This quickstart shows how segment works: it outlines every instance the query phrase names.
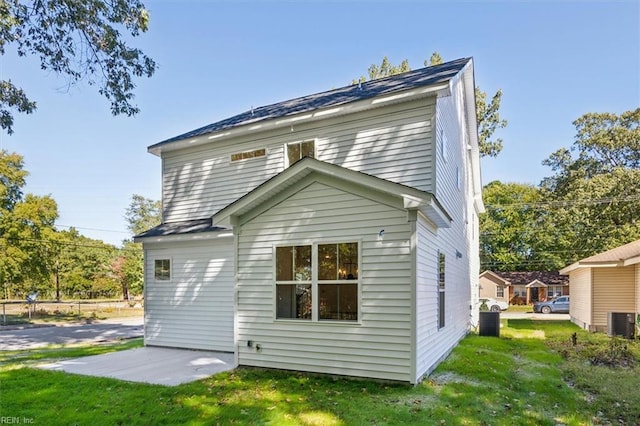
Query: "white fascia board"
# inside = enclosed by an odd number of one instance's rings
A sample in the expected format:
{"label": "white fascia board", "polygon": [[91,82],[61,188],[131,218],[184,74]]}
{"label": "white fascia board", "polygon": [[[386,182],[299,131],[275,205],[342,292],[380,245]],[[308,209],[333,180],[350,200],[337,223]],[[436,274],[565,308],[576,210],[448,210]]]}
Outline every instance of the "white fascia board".
{"label": "white fascia board", "polygon": [[640,263],[640,256],[636,256],[634,257],[629,258],[625,260],[624,259],[623,266],[629,266],[633,265],[638,264]]}
{"label": "white fascia board", "polygon": [[476,113],[475,82],[473,60],[471,58],[461,71],[462,76],[462,80],[465,96],[465,103],[467,130],[469,140],[468,142],[471,154],[471,159],[472,179],[475,208],[478,213],[485,213],[485,207],[482,198],[482,182],[480,164],[480,155]]}
{"label": "white fascia board", "polygon": [[449,90],[449,83],[441,83],[434,85],[416,88],[387,95],[383,95],[342,105],[337,105],[283,117],[259,119],[254,123],[249,122],[235,127],[190,138],[175,141],[148,148],[148,152],[157,156],[161,156],[162,152],[176,150],[205,144],[214,140],[218,140],[250,134],[255,132],[272,130],[301,123],[311,122],[329,117],[354,113],[391,104],[413,100],[433,94],[439,94]]}
{"label": "white fascia board", "polygon": [[616,267],[625,266],[624,261],[596,262],[584,262],[580,261],[566,267],[560,270],[559,273],[562,275],[566,275],[570,272],[580,268],[612,268]]}

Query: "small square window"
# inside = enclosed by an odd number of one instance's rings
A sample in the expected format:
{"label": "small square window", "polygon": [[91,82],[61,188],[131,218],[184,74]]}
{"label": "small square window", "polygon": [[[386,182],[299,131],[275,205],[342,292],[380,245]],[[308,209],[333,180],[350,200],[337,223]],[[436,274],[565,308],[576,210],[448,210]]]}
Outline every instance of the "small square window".
{"label": "small square window", "polygon": [[154,262],[154,274],[155,280],[160,281],[169,281],[171,278],[171,270],[170,259],[156,259]]}

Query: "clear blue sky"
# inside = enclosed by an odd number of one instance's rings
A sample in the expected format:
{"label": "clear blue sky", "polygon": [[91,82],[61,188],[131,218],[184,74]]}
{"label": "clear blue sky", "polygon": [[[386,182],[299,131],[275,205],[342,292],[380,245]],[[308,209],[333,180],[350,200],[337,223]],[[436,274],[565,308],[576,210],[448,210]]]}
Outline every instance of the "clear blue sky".
{"label": "clear blue sky", "polygon": [[540,162],[558,148],[571,146],[575,132],[571,122],[586,112],[621,112],[640,107],[640,10],[639,1],[477,1],[473,2],[365,1],[244,2],[193,0],[146,0],[151,16],[150,31],[132,42],[158,61],[159,69],[153,78],[138,81],[136,102],[143,111],[135,118],[111,117],[108,102],[92,87],[82,84],[68,89],[64,79],[42,72],[34,59],[17,58],[10,50],[0,60],[0,78],[10,78],[38,102],[38,110],[30,116],[16,116],[15,135],[0,134],[0,147],[23,155],[29,173],[27,192],[52,195],[59,205],[59,227],[74,226],[85,235],[116,244],[128,236],[123,215],[133,193],[157,199],[161,196],[160,159],[146,152],[148,145],[258,106],[347,85],[386,55],[395,64],[406,58],[415,69],[436,50],[447,60],[470,56],[474,57],[476,84],[491,95],[501,87],[504,92],[501,114],[510,124],[497,135],[504,139],[504,150],[497,159],[483,159],[483,183],[495,180],[536,184],[551,172]]}

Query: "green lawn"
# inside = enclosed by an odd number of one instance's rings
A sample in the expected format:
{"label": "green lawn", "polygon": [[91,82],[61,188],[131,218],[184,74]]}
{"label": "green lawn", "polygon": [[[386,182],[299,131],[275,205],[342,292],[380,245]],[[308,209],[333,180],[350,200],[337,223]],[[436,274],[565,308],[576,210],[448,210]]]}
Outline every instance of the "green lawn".
{"label": "green lawn", "polygon": [[[640,418],[639,371],[632,363],[639,357],[637,344],[629,342],[613,343],[605,336],[588,334],[567,322],[550,321],[504,320],[500,338],[469,335],[429,378],[417,386],[338,378],[289,372],[242,368],[189,384],[173,387],[128,383],[110,379],[78,376],[29,368],[35,362],[94,354],[140,346],[140,341],[81,348],[50,348],[42,350],[0,353],[0,417],[19,417],[33,420],[33,424],[147,425],[151,424],[210,425],[220,424],[337,425],[375,425],[379,424],[452,425],[528,425],[636,424]],[[609,365],[593,365],[593,360],[613,361]],[[576,347],[571,342],[571,335],[574,331],[578,337]]]}

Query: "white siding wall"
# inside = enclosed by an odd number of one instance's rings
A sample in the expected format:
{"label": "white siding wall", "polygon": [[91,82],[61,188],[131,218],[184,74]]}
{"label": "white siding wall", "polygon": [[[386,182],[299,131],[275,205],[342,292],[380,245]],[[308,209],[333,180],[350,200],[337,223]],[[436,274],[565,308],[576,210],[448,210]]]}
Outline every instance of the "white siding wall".
{"label": "white siding wall", "polygon": [[[233,238],[197,242],[164,244],[145,244],[145,345],[225,351],[234,351],[234,285]],[[170,282],[154,281],[154,259],[171,259],[171,278]]]}
{"label": "white siding wall", "polygon": [[[438,98],[435,134],[436,181],[435,194],[453,220],[450,228],[438,229],[435,233],[429,230],[429,223],[419,215],[418,219],[417,330],[416,380],[431,371],[437,364],[467,333],[472,313],[472,293],[477,299],[479,267],[477,235],[471,214],[475,215],[469,205],[472,201],[469,197],[471,180],[468,171],[467,136],[464,131],[464,118],[462,82],[454,83],[451,96]],[[446,255],[445,327],[437,329],[437,300],[436,261],[438,249]],[[462,254],[459,259],[456,255],[457,251]]]}
{"label": "white siding wall", "polygon": [[[213,141],[208,145],[163,154],[163,198],[164,222],[170,222],[208,217],[253,189],[261,183],[284,169],[284,143],[316,139],[317,159],[432,192],[432,174],[431,119],[434,114],[435,98],[421,100],[372,109],[368,111],[296,125],[275,131],[265,132],[224,141]],[[232,153],[254,150],[261,148],[267,148],[267,157],[234,162],[229,161]]]}
{"label": "white siding wall", "polygon": [[603,268],[593,268],[593,312],[592,325],[596,327],[599,331],[606,331],[608,312],[635,312],[635,266],[629,266],[627,267]]}
{"label": "white siding wall", "polygon": [[571,321],[583,328],[588,329],[592,322],[592,287],[591,268],[580,268],[570,272],[569,276],[571,289],[570,306],[570,311]]}
{"label": "white siding wall", "polygon": [[[406,381],[410,381],[411,256],[410,239],[411,229],[406,212],[316,181],[271,209],[241,226],[239,235],[238,288],[238,348],[240,365],[247,365]],[[339,241],[359,241],[361,253],[360,277],[361,289],[361,323],[316,322],[274,319],[274,268],[273,245]],[[248,339],[261,346],[261,351],[247,347]],[[384,229],[384,240],[378,241],[378,231]]]}

